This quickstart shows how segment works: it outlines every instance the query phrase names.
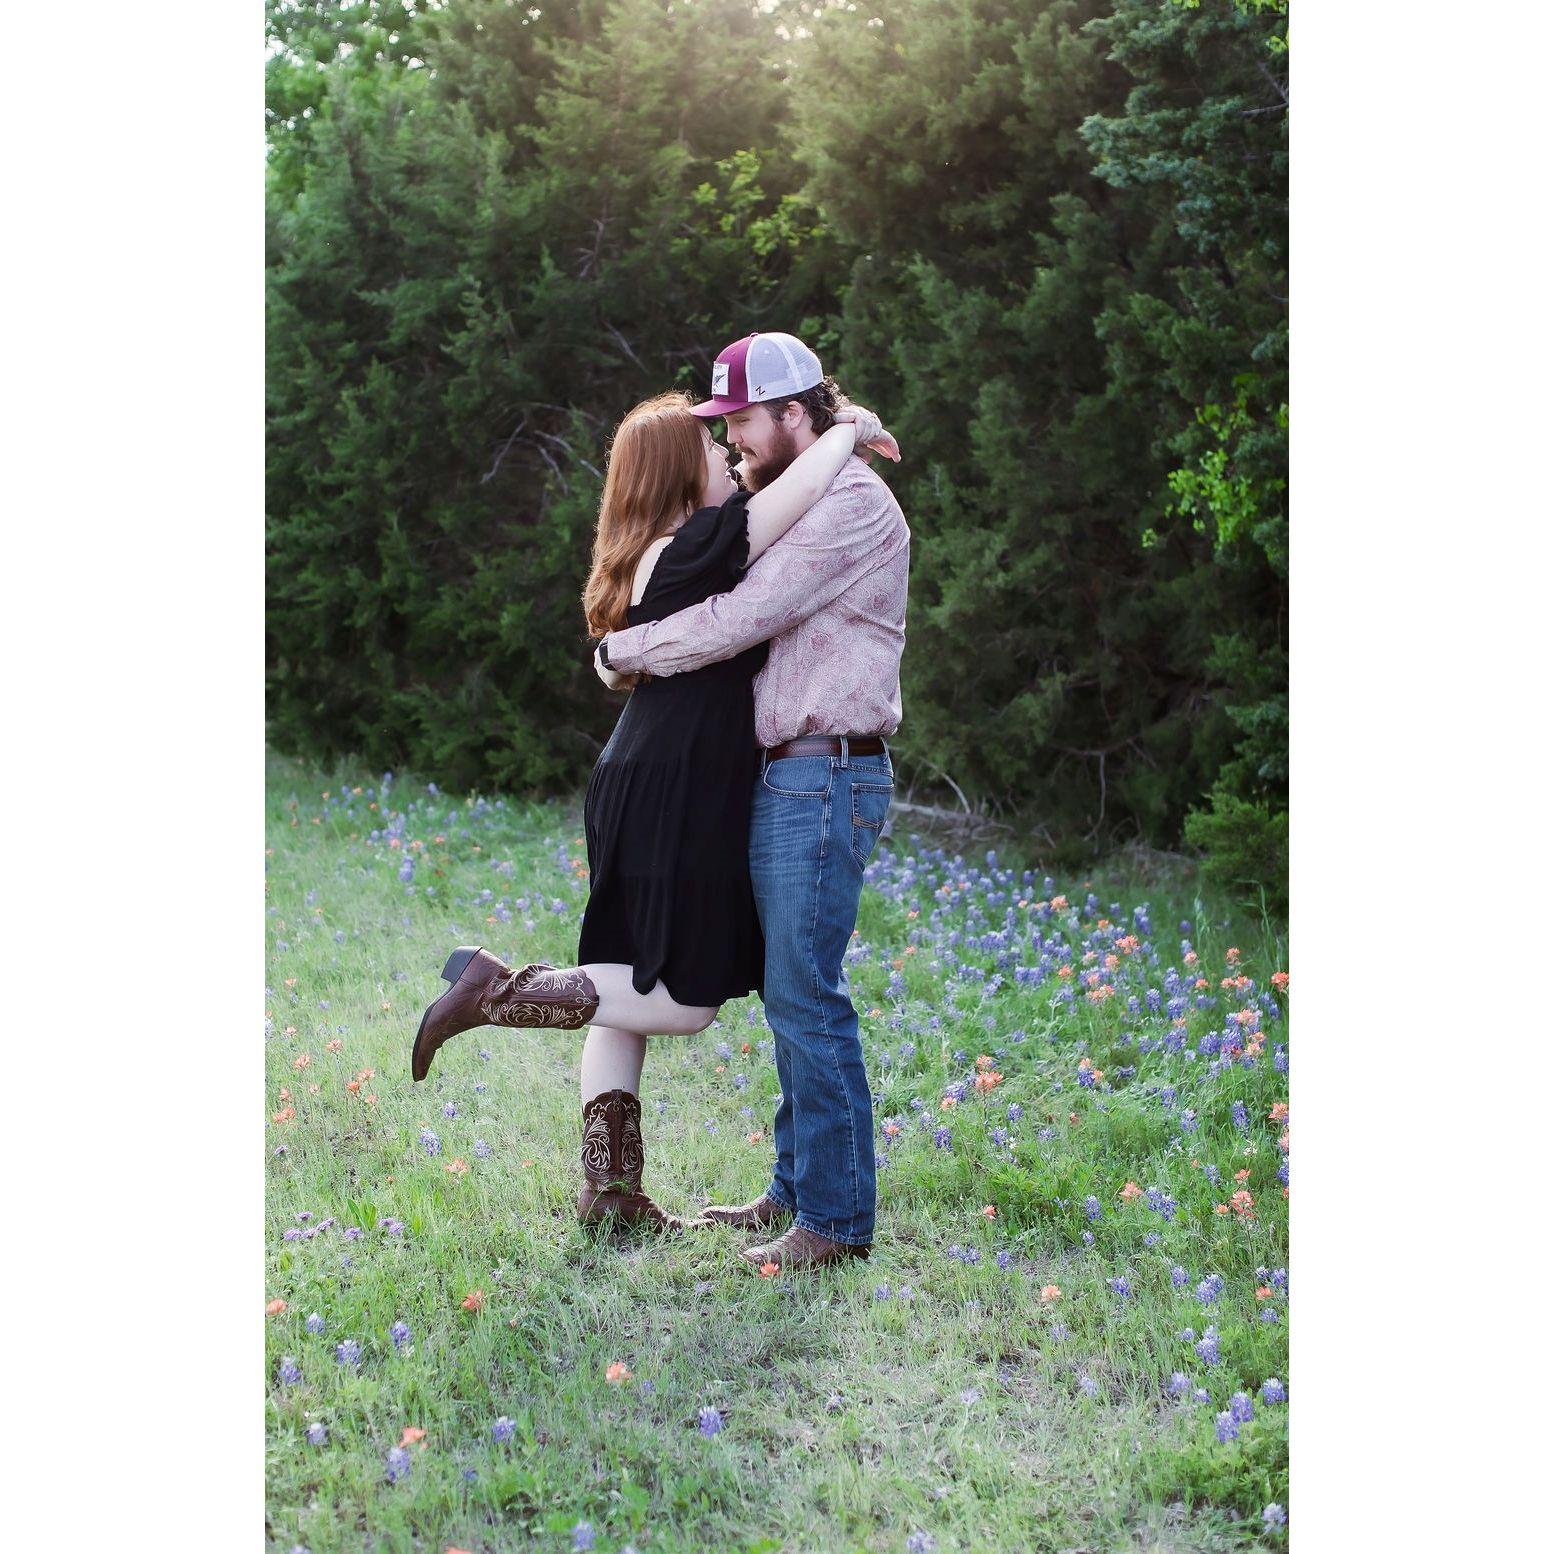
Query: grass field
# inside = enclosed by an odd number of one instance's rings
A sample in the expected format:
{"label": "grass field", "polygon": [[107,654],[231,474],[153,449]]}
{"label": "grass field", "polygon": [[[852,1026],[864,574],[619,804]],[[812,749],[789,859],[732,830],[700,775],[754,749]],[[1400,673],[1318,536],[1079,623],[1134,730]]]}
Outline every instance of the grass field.
{"label": "grass field", "polygon": [[[1032,875],[988,854],[959,859],[889,835],[872,862],[848,969],[874,1087],[879,1206],[873,1257],[809,1274],[760,1278],[737,1255],[754,1237],[719,1227],[674,1240],[598,1238],[577,1225],[580,1033],[480,1029],[447,1045],[425,1085],[410,1084],[408,1047],[450,947],[483,942],[509,962],[573,963],[587,885],[578,809],[444,795],[404,777],[314,771],[272,756],[268,772],[265,1031],[267,1080],[266,1385],[269,1547],[280,1550],[910,1551],[1222,1550],[1283,1547],[1287,1496],[1287,962],[1282,937],[1183,891]],[[751,1197],[769,1181],[776,1085],[770,1033],[755,998],[728,1007],[703,1035],[650,1040],[642,1087],[648,1190],[671,1212]]]}

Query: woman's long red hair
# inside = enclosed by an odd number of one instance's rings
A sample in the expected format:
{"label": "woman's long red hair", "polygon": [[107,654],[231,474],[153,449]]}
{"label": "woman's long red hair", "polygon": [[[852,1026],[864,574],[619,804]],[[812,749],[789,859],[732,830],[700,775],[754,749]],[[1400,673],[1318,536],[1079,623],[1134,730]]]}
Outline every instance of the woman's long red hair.
{"label": "woman's long red hair", "polygon": [[637,567],[650,543],[670,532],[676,518],[689,506],[699,507],[706,480],[705,424],[690,413],[690,395],[673,390],[638,404],[627,413],[612,438],[593,549],[591,572],[582,594],[589,635],[596,639],[628,625],[627,613]]}

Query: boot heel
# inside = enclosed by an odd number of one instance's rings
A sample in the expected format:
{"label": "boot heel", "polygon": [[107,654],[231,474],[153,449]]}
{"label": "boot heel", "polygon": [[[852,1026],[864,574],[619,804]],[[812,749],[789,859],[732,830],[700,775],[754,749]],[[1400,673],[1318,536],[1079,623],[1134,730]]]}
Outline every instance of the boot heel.
{"label": "boot heel", "polygon": [[450,984],[456,983],[470,962],[479,951],[480,946],[474,947],[460,947],[451,954],[441,974],[442,978]]}

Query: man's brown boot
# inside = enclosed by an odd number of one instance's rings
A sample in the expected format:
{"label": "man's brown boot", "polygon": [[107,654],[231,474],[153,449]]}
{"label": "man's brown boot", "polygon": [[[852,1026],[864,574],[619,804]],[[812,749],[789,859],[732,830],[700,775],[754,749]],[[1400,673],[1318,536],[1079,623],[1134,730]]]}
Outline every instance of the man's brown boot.
{"label": "man's brown boot", "polygon": [[764,1194],[751,1202],[740,1206],[708,1205],[702,1210],[702,1218],[707,1221],[731,1226],[737,1229],[766,1228],[791,1216],[790,1210]]}
{"label": "man's brown boot", "polygon": [[664,1232],[679,1232],[702,1221],[688,1221],[662,1211],[642,1189],[644,1152],[640,1125],[641,1111],[639,1097],[624,1089],[612,1089],[590,1099],[583,1107],[583,1132],[581,1156],[585,1180],[576,1208],[580,1222],[591,1225],[613,1222],[621,1226],[642,1227]]}
{"label": "man's brown boot", "polygon": [[748,1248],[741,1253],[741,1258],[757,1270],[772,1262],[784,1269],[801,1269],[852,1258],[869,1258],[871,1244],[850,1244],[832,1240],[795,1223],[779,1237],[768,1243]]}
{"label": "man's brown boot", "polygon": [[452,986],[424,1012],[412,1050],[412,1075],[415,1082],[425,1078],[435,1053],[450,1037],[482,1025],[573,1030],[587,1027],[598,1007],[598,992],[582,969],[558,970],[547,963],[536,963],[513,969],[480,947],[460,947],[450,957],[441,975]]}

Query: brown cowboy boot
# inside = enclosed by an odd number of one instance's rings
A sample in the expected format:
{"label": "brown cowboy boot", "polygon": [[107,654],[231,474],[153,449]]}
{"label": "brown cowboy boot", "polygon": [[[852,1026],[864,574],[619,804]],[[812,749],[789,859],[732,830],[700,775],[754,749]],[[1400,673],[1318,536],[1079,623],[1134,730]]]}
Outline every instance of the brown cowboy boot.
{"label": "brown cowboy boot", "polygon": [[701,1212],[703,1219],[709,1222],[728,1225],[738,1229],[767,1228],[791,1215],[791,1211],[764,1194],[754,1200],[741,1206],[706,1205]]}
{"label": "brown cowboy boot", "polygon": [[534,963],[514,970],[480,947],[461,947],[452,953],[441,976],[453,986],[425,1010],[412,1048],[412,1075],[415,1082],[425,1078],[436,1050],[454,1035],[485,1024],[522,1028],[579,1029],[588,1025],[599,1004],[598,993],[587,974],[580,969],[558,971],[547,963]]}
{"label": "brown cowboy boot", "polygon": [[783,1269],[799,1269],[818,1266],[852,1257],[867,1258],[871,1249],[870,1245],[854,1245],[832,1240],[795,1223],[782,1235],[773,1241],[744,1250],[740,1256],[756,1270],[769,1263],[775,1263]]}
{"label": "brown cowboy boot", "polygon": [[644,1152],[640,1125],[641,1109],[638,1096],[618,1087],[593,1097],[583,1107],[583,1131],[581,1156],[585,1180],[576,1208],[581,1223],[595,1225],[613,1222],[619,1226],[644,1227],[661,1232],[679,1232],[702,1221],[688,1221],[662,1211],[642,1189]]}

